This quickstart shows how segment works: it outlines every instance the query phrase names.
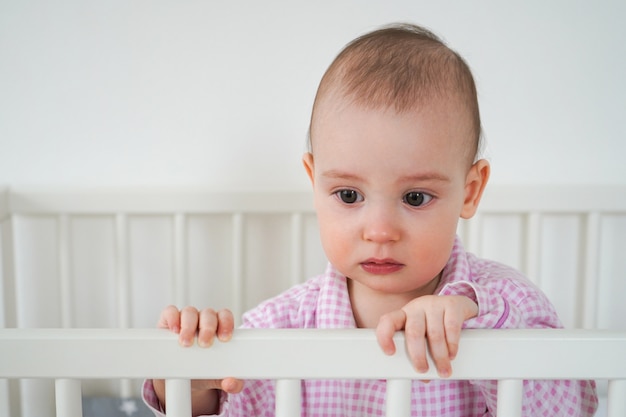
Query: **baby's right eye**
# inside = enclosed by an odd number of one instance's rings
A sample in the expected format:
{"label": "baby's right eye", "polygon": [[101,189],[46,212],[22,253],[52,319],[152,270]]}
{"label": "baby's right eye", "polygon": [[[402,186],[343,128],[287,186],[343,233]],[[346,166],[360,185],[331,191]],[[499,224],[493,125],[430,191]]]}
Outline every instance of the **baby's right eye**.
{"label": "baby's right eye", "polygon": [[336,192],[335,194],[340,198],[342,202],[348,204],[352,204],[363,200],[363,198],[357,191],[349,189],[344,189]]}

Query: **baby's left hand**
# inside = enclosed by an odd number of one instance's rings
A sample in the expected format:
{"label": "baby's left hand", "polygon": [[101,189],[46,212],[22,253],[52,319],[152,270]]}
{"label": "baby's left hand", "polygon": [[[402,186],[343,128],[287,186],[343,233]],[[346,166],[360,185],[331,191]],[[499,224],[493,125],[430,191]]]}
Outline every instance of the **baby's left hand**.
{"label": "baby's left hand", "polygon": [[451,362],[457,354],[462,326],[465,320],[475,317],[478,313],[478,305],[468,297],[462,296],[446,296],[428,295],[414,299],[402,308],[382,316],[376,330],[378,342],[384,352],[389,355],[394,354],[396,348],[392,338],[396,331],[404,330],[408,354],[417,371],[423,373],[428,370],[427,353],[428,348],[435,364],[438,374],[442,377],[449,377],[452,373]]}

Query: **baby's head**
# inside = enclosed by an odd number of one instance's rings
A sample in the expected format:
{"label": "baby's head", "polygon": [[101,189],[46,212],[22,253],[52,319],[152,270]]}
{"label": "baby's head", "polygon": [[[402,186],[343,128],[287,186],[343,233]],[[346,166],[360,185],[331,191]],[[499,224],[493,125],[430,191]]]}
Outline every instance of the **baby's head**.
{"label": "baby's head", "polygon": [[470,70],[463,60],[431,33],[418,27],[402,25],[382,29],[363,36],[350,43],[333,62],[322,79],[314,105],[310,130],[311,150],[304,155],[303,162],[313,186],[314,198],[322,245],[329,261],[345,276],[380,294],[397,294],[405,302],[419,295],[432,294],[453,247],[459,218],[468,218],[474,215],[489,175],[489,163],[477,159],[480,124],[475,85]]}
{"label": "baby's head", "polygon": [[477,159],[480,149],[481,125],[475,83],[469,67],[460,55],[446,46],[436,35],[421,27],[407,24],[401,24],[382,28],[359,37],[347,45],[334,60],[322,78],[314,103],[310,128],[309,147],[312,152],[316,138],[316,127],[320,110],[326,103],[339,100],[370,109],[392,109],[399,113],[418,111],[435,103],[447,103],[450,110],[455,111],[468,122],[465,146],[470,165]]}

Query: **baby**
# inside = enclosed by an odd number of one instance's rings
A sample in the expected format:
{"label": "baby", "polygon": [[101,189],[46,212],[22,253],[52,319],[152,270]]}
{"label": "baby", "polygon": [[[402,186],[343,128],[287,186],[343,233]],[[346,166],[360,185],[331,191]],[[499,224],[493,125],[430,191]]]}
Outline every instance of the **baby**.
{"label": "baby", "polygon": [[[312,185],[322,244],[329,263],[326,272],[269,300],[243,315],[243,328],[376,328],[377,340],[385,354],[394,354],[393,333],[404,329],[408,352],[417,372],[412,387],[412,416],[485,416],[496,415],[495,381],[419,380],[419,373],[428,370],[426,358],[429,349],[440,377],[452,376],[451,362],[457,354],[461,328],[553,328],[561,326],[554,309],[545,296],[520,273],[508,267],[467,253],[456,235],[458,219],[474,216],[491,171],[487,161],[479,158],[481,129],[476,90],[471,72],[464,60],[432,33],[414,25],[397,25],[379,29],[354,40],[339,54],[323,76],[314,103],[310,128],[310,148],[302,160]],[[384,416],[385,381],[305,381],[303,388],[303,416]],[[193,415],[271,416],[274,409],[274,384],[270,381],[245,381],[229,378],[223,380],[193,381]],[[529,381],[524,384],[523,416],[592,416],[598,403],[592,381]],[[226,342],[233,333],[234,319],[230,311],[169,307],[162,312],[158,326],[177,332],[182,345],[190,346],[196,336],[199,346],[210,346],[214,337]],[[157,414],[165,409],[163,380],[148,381],[144,384],[144,398]]]}

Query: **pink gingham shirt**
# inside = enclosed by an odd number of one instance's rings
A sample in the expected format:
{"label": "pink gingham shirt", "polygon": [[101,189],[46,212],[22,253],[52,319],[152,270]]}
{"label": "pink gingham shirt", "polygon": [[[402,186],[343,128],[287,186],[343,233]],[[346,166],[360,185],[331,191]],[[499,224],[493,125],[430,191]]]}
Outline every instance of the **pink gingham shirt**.
{"label": "pink gingham shirt", "polygon": [[[517,271],[501,264],[479,258],[466,252],[457,238],[436,293],[440,295],[465,295],[475,300],[480,308],[478,316],[465,322],[464,328],[553,328],[561,325],[553,307],[544,294]],[[264,302],[244,315],[242,328],[356,328],[345,278],[330,264],[325,273]],[[312,380],[303,382],[303,417],[356,417],[385,415],[385,382],[378,380]],[[434,380],[428,383],[414,381],[412,388],[412,416],[463,417],[496,416],[496,381],[470,381]],[[528,417],[593,416],[597,407],[595,384],[591,381],[525,381],[524,386],[523,415]],[[220,416],[257,416],[274,417],[274,382],[266,380],[249,380],[240,394],[230,395],[222,393]],[[157,415],[162,415],[150,380],[144,384],[144,399]]]}

